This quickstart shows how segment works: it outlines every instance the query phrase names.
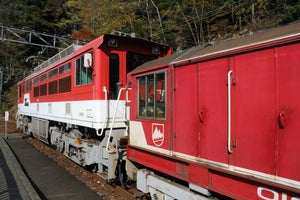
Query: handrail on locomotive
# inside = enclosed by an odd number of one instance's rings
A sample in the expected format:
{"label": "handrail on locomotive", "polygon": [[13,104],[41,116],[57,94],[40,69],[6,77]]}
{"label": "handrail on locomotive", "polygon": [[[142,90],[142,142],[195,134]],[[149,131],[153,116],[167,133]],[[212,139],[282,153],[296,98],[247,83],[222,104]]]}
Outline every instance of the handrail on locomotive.
{"label": "handrail on locomotive", "polygon": [[[110,129],[108,136],[108,138],[106,146],[106,151],[110,153],[112,153],[116,151],[115,149],[109,149],[110,138],[111,138],[112,133],[116,117],[116,115],[119,109],[119,104],[122,92],[125,91],[126,98],[125,99],[125,117],[127,117],[127,104],[129,101],[128,96],[128,92],[133,89],[132,88],[128,88],[127,86],[125,87],[120,89],[118,95],[116,106],[114,112]],[[126,130],[125,132],[128,136],[128,125],[126,125]]]}

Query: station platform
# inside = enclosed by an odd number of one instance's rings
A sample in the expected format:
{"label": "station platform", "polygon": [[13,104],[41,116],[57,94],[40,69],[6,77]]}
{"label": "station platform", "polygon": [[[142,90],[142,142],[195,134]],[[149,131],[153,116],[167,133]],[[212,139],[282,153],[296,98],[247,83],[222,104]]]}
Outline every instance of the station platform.
{"label": "station platform", "polygon": [[70,199],[74,200],[89,199],[102,199],[99,195],[91,190],[86,186],[49,158],[42,153],[36,150],[27,140],[23,139],[21,134],[9,134],[7,138],[4,137],[4,134],[0,134],[0,200],[37,200],[42,199],[57,200]]}
{"label": "station platform", "polygon": [[27,200],[41,199],[25,174],[10,148],[6,142],[4,137],[0,136],[0,199],[10,200],[29,199]]}

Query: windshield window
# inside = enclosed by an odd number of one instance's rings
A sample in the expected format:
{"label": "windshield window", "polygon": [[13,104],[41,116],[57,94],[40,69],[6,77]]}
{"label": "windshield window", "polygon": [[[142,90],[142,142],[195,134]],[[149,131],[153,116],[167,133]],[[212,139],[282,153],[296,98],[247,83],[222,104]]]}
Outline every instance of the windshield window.
{"label": "windshield window", "polygon": [[138,66],[144,64],[144,63],[158,58],[156,57],[158,56],[150,55],[143,54],[131,52],[127,52],[126,59],[127,63],[126,64],[127,66],[126,73],[128,73],[135,69]]}

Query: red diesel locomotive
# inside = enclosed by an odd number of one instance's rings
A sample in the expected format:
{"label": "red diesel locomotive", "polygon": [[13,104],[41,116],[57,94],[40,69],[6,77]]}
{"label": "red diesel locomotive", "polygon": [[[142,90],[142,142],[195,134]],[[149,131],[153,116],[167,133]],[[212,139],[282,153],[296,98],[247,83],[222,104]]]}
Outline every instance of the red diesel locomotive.
{"label": "red diesel locomotive", "polygon": [[129,143],[127,150],[128,165],[137,167],[127,174],[137,180],[137,188],[146,193],[150,192],[152,199],[202,199],[196,193],[200,193],[207,197],[213,196],[217,193],[235,199],[292,200],[300,199],[300,56],[300,24],[296,23],[287,26],[256,33],[250,36],[224,41],[209,46],[197,47],[157,60],[151,61],[142,65],[130,73],[129,80],[132,86]]}
{"label": "red diesel locomotive", "polygon": [[127,125],[129,109],[126,104],[128,100],[127,73],[144,62],[161,57],[170,55],[171,51],[169,47],[141,39],[114,35],[104,35],[83,46],[71,46],[35,68],[33,73],[18,83],[18,102],[17,127],[26,133],[31,134],[44,142],[55,146],[69,158],[83,166],[94,167],[100,175],[109,180],[115,179],[117,163],[123,163],[118,171],[123,171],[125,160],[124,155],[126,151],[124,146],[127,142]]}

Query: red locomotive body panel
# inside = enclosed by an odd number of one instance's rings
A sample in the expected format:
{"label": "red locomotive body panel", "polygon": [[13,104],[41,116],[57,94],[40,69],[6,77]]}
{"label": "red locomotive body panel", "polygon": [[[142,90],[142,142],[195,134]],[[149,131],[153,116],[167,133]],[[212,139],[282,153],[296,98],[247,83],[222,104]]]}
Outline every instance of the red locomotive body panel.
{"label": "red locomotive body panel", "polygon": [[299,130],[300,108],[299,100],[300,98],[300,91],[299,93],[300,85],[299,77],[300,71],[299,66],[300,48],[300,44],[299,43],[283,48],[278,48],[276,54],[277,52],[277,60],[276,60],[278,68],[277,69],[277,106],[276,114],[277,120],[282,122],[280,129],[277,129],[277,136],[278,138],[277,143],[278,147],[277,162],[277,172],[278,176],[285,177],[295,180],[300,181],[300,174],[299,170],[300,162],[299,156],[300,148],[299,142],[297,139],[299,136],[299,132],[296,130]]}
{"label": "red locomotive body panel", "polygon": [[[299,23],[255,34],[250,37],[227,41],[212,46],[195,48],[158,61],[153,61],[142,66],[130,74],[130,80],[133,84],[131,108],[130,135],[130,143],[126,150],[128,159],[153,170],[170,176],[200,187],[205,190],[212,191],[237,199],[299,199],[300,195],[300,144],[298,139],[300,127],[300,100],[300,67],[300,27]],[[160,73],[165,73],[167,85],[164,91],[166,95],[165,114],[164,118],[155,117],[160,103],[151,104],[151,98],[144,100],[140,97],[141,93],[145,93],[141,86],[152,84]],[[158,137],[152,127],[161,126]],[[159,146],[155,143],[154,138],[164,139]],[[144,114],[141,110],[145,110],[151,114]]]}

